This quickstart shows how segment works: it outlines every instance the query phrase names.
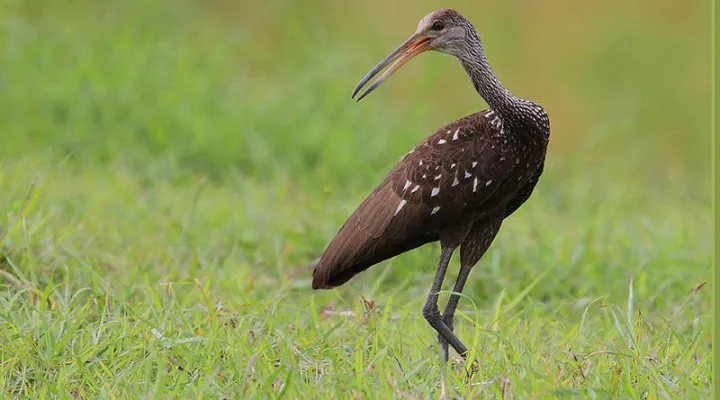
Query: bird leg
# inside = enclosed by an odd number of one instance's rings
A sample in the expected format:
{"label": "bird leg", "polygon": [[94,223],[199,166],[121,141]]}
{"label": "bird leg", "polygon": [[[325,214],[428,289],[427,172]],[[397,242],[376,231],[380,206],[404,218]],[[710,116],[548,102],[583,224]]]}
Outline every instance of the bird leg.
{"label": "bird leg", "polygon": [[[471,270],[472,266],[461,265],[459,273],[451,295],[441,317],[446,326],[452,331],[454,327],[453,325],[454,315],[460,298],[460,294],[463,290],[468,277]],[[442,335],[438,335],[439,345],[444,362],[447,362],[449,358],[449,351],[448,342]]]}
{"label": "bird leg", "polygon": [[437,305],[438,299],[438,292],[440,291],[454,247],[443,247],[436,274],[432,284],[430,292],[423,308],[423,315],[430,325],[437,331],[439,336],[445,339],[462,357],[466,357],[467,353],[467,348],[444,322]]}
{"label": "bird leg", "polygon": [[[454,316],[459,300],[471,270],[485,253],[494,239],[502,223],[502,218],[498,217],[492,217],[477,222],[473,225],[460,249],[461,267],[452,293],[441,317],[446,326],[452,331]],[[438,335],[439,345],[445,361],[449,359],[448,348],[448,342],[443,335]]]}

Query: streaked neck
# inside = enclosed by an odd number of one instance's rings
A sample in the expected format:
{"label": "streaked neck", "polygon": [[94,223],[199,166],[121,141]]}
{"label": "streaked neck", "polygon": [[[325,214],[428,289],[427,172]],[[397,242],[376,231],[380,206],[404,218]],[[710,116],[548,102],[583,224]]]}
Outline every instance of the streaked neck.
{"label": "streaked neck", "polygon": [[460,61],[471,80],[476,90],[492,109],[501,114],[518,101],[519,99],[503,86],[491,68],[483,50],[479,37],[475,34],[470,43],[468,51],[459,57]]}

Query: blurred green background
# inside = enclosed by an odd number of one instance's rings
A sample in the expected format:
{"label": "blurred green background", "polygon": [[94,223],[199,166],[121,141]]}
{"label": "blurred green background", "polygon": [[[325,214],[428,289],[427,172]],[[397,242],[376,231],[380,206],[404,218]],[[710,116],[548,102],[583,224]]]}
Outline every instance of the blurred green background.
{"label": "blurred green background", "polygon": [[[0,335],[5,370],[0,387],[17,394],[64,393],[72,386],[85,395],[107,394],[120,387],[137,395],[157,383],[153,393],[180,396],[191,392],[238,396],[236,384],[259,396],[275,392],[273,360],[286,360],[295,372],[311,368],[290,348],[317,349],[317,336],[331,343],[306,358],[321,363],[356,342],[354,335],[372,335],[390,327],[330,327],[317,318],[328,304],[361,312],[360,293],[384,305],[403,304],[399,325],[415,334],[389,342],[399,358],[426,362],[434,339],[419,312],[434,269],[437,250],[429,246],[372,269],[338,291],[310,294],[310,261],[317,258],[347,216],[408,149],[446,123],[486,107],[457,61],[434,53],[415,58],[370,97],[358,104],[350,100],[351,90],[368,69],[413,32],[419,18],[439,7],[456,8],[477,27],[493,69],[511,92],[541,104],[551,117],[552,133],[545,173],[532,199],[506,223],[491,250],[474,272],[466,292],[481,311],[503,304],[497,293],[530,298],[512,312],[519,320],[496,333],[515,338],[530,330],[519,321],[579,323],[579,310],[598,297],[625,308],[630,278],[635,277],[635,296],[657,325],[672,320],[672,334],[647,340],[653,343],[683,343],[686,333],[695,343],[678,383],[689,397],[709,388],[709,289],[688,300],[688,292],[710,277],[710,3],[698,1],[445,1],[188,1],[0,0],[0,205],[5,216],[0,225],[3,303],[10,313]],[[173,358],[198,361],[199,370],[221,371],[225,379],[182,387],[170,385],[184,378],[129,366],[142,358],[156,366],[171,361],[157,348],[149,356],[118,332],[108,334],[115,356],[97,356],[97,343],[87,336],[88,355],[102,358],[103,370],[64,370],[64,387],[48,365],[63,365],[68,349],[60,342],[24,351],[22,333],[55,332],[56,337],[90,335],[82,323],[69,330],[59,320],[101,324],[97,303],[116,310],[124,330],[150,339],[150,326],[177,336],[230,337],[232,363],[207,356],[208,348],[193,348]],[[329,393],[371,398],[383,375],[395,375],[394,360],[361,382],[337,378]],[[611,383],[537,378],[515,391],[520,397],[559,387],[611,387]],[[211,311],[219,300],[228,308],[222,318],[239,318],[241,326],[213,325],[187,310],[198,301]],[[598,316],[580,347],[614,343],[613,323]],[[254,352],[242,332],[267,332],[251,388],[245,365]],[[434,396],[433,377],[404,376],[412,389],[391,387],[414,398]],[[484,361],[486,374],[517,368],[510,379],[527,379],[521,361]],[[624,390],[676,391],[650,372],[649,383],[637,386],[623,380]],[[330,395],[307,380],[290,388],[294,398],[315,387],[320,397]],[[287,343],[274,334],[290,324],[298,328]],[[90,385],[109,371],[125,379]],[[177,392],[158,392],[160,377]],[[66,304],[60,319],[52,303]],[[599,377],[611,366],[594,364]],[[56,316],[38,323],[37,312]],[[493,319],[479,310],[483,324]]]}
{"label": "blurred green background", "polygon": [[[279,173],[303,181],[311,170],[310,185],[341,181],[346,188],[367,189],[403,151],[444,124],[484,107],[458,63],[433,53],[408,65],[377,98],[357,106],[347,97],[357,81],[376,62],[412,32],[418,19],[438,5],[431,2],[364,3],[271,1],[267,2],[208,1],[202,2],[53,2],[4,0],[2,93],[4,157],[48,150],[60,160],[70,152],[76,165],[101,165],[117,162],[146,173],[149,165],[167,165],[173,178],[188,172],[220,179],[231,169],[260,180]],[[492,64],[511,91],[543,104],[552,118],[552,141],[549,162],[558,168],[581,153],[586,170],[611,169],[636,177],[638,184],[654,184],[688,193],[709,180],[709,5],[705,2],[610,1],[599,4],[554,1],[517,3],[453,1],[442,5],[460,9],[478,28]]]}

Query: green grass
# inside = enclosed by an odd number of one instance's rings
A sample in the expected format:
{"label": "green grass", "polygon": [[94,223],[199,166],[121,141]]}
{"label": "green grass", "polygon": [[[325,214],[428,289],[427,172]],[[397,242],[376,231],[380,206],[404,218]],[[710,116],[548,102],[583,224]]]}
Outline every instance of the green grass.
{"label": "green grass", "polygon": [[[376,2],[356,6],[351,13],[315,2],[252,5],[229,2],[128,2],[122,7],[75,0],[63,4],[7,0],[0,3],[0,27],[4,40],[0,60],[0,210],[0,392],[12,397],[152,398],[438,398],[441,373],[434,334],[420,313],[439,255],[438,246],[427,246],[374,267],[335,291],[310,291],[311,265],[348,215],[405,151],[440,125],[483,107],[455,61],[435,55],[422,56],[361,104],[351,103],[348,93],[367,68],[410,33],[418,19],[435,6],[422,0],[396,6]],[[711,331],[710,238],[708,102],[705,9],[700,5],[649,7],[652,2],[567,5],[538,9],[468,2],[452,3],[479,27],[494,67],[512,90],[546,105],[554,127],[547,169],[532,199],[506,222],[493,246],[471,274],[457,318],[456,329],[480,367],[471,375],[455,356],[447,378],[453,398],[708,398],[710,391]],[[459,266],[454,259],[445,286],[448,290]]]}

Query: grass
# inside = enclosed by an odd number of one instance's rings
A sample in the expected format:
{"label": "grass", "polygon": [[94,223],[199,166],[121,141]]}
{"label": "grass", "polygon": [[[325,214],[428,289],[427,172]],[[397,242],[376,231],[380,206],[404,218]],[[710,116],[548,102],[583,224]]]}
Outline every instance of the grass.
{"label": "grass", "polygon": [[[8,0],[0,3],[0,24],[5,40],[0,60],[0,101],[3,142],[0,152],[0,392],[12,397],[295,398],[438,398],[441,375],[434,334],[420,314],[439,252],[431,245],[376,266],[339,289],[327,292],[310,291],[311,265],[350,212],[410,146],[446,122],[482,107],[457,64],[432,54],[415,61],[359,106],[348,101],[350,89],[372,63],[408,34],[417,19],[434,6],[418,1],[377,13],[378,3],[358,4],[351,14],[314,2],[302,5],[283,2],[239,6],[229,2],[129,2],[122,6],[103,6],[80,0],[62,4]],[[646,7],[616,3],[527,9],[498,3],[481,11],[471,2],[453,4],[479,27],[494,67],[513,90],[547,106],[554,126],[547,170],[532,199],[505,223],[494,245],[471,274],[455,328],[480,366],[473,374],[454,358],[447,377],[453,398],[707,398],[710,392],[711,340],[710,233],[707,115],[706,43],[705,9],[700,6]],[[454,259],[445,288],[458,272]],[[527,60],[537,60],[538,66],[528,71]]]}

